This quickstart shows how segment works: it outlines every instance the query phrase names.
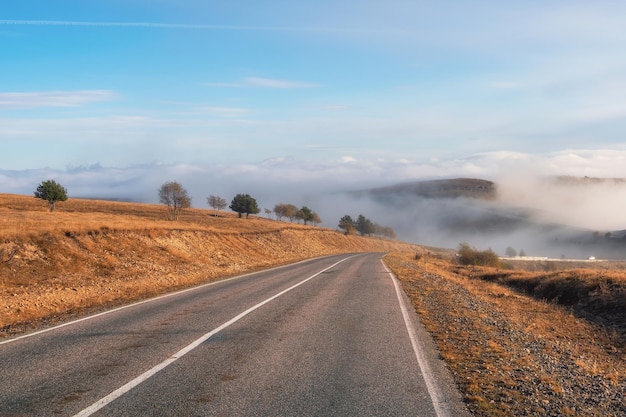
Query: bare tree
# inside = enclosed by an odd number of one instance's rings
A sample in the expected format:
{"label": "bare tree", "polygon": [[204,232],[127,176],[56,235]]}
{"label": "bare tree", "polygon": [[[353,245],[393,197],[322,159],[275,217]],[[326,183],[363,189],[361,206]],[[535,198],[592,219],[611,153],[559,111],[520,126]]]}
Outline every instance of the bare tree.
{"label": "bare tree", "polygon": [[179,214],[182,209],[191,207],[191,197],[189,197],[188,193],[180,183],[174,181],[164,183],[159,190],[159,201],[167,206],[168,210],[168,218],[171,220],[177,220]]}
{"label": "bare tree", "polygon": [[268,218],[271,219],[272,210],[267,208],[265,208],[264,211]]}
{"label": "bare tree", "polygon": [[275,205],[274,210],[273,210],[276,216],[277,220],[282,221],[282,218],[286,216],[286,204],[284,203],[279,203]]}
{"label": "bare tree", "polygon": [[298,214],[299,210],[295,205],[291,204],[286,204],[285,209],[285,216],[289,218],[291,223],[292,222],[298,218]]}
{"label": "bare tree", "polygon": [[214,216],[217,217],[218,215],[219,210],[226,208],[227,204],[226,200],[222,198],[219,196],[214,195],[210,195],[207,199],[207,204],[215,210],[215,212]]}
{"label": "bare tree", "polygon": [[287,217],[292,221],[297,218],[298,208],[292,204],[280,203],[275,205],[274,210],[273,210],[278,220],[282,220],[283,217]]}

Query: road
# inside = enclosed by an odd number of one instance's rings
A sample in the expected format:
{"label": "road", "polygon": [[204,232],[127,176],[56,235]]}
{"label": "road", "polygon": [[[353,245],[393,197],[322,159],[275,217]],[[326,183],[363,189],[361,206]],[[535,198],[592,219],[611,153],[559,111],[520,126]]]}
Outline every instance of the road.
{"label": "road", "polygon": [[0,416],[403,416],[442,417],[467,415],[463,405],[436,353],[392,276],[382,262],[380,254],[358,254],[320,258],[226,280],[139,303],[0,343]]}

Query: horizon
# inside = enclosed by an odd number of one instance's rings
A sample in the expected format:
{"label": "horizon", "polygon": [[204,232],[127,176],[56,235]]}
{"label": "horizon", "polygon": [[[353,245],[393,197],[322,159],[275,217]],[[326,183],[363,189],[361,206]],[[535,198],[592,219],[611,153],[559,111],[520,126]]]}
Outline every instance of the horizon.
{"label": "horizon", "polygon": [[54,179],[65,185],[70,194],[157,202],[157,189],[163,182],[177,180],[187,188],[198,208],[209,194],[255,193],[270,205],[286,199],[303,206],[319,195],[421,180],[466,177],[511,184],[524,177],[522,188],[542,177],[563,175],[609,178],[626,176],[626,101],[622,93],[626,84],[626,35],[622,28],[626,5],[607,1],[530,2],[507,4],[491,0],[470,4],[456,0],[443,3],[323,1],[314,4],[242,1],[235,4],[210,4],[197,0],[62,1],[26,0],[5,5],[0,20],[0,144],[0,192],[30,194],[41,180]]}

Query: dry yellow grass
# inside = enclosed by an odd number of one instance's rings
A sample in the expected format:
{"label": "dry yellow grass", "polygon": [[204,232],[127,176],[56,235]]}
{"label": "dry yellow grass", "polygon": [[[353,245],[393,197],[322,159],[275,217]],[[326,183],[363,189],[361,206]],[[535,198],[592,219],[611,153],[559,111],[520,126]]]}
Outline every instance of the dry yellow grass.
{"label": "dry yellow grass", "polygon": [[238,218],[234,213],[222,213],[216,218],[212,210],[190,209],[183,211],[178,221],[168,221],[165,206],[156,205],[72,199],[59,204],[55,212],[50,213],[45,202],[28,196],[0,194],[0,328],[4,327],[4,334],[20,330],[17,324],[43,320],[58,320],[68,313],[117,304],[248,271],[326,254],[366,251],[388,251],[411,246],[403,243],[345,235],[330,229],[276,221],[258,217]]}
{"label": "dry yellow grass", "polygon": [[213,210],[195,209],[187,209],[182,212],[178,221],[167,221],[167,212],[165,206],[160,205],[78,199],[70,199],[65,202],[58,203],[55,213],[50,213],[46,202],[29,196],[6,194],[0,194],[0,239],[9,239],[52,233],[84,233],[111,230],[145,231],[154,229],[163,230],[200,230],[239,233],[270,231],[292,227],[306,227],[306,226],[274,221],[254,216],[248,219],[246,223],[240,221],[235,213],[220,211],[216,218]]}

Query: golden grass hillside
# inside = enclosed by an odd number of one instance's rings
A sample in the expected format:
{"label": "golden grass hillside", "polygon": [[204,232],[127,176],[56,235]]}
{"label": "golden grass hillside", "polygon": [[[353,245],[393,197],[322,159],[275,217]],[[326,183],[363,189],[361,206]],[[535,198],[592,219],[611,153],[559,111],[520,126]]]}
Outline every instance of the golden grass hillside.
{"label": "golden grass hillside", "polygon": [[115,305],[236,274],[328,254],[367,251],[387,251],[412,249],[411,245],[385,240],[346,235],[330,229],[283,222],[258,217],[238,218],[235,214],[220,212],[217,218],[212,210],[190,209],[183,211],[178,221],[167,221],[166,206],[74,199],[59,203],[55,212],[50,213],[45,201],[27,196],[0,194],[0,327],[5,335],[20,329],[17,325],[31,322],[52,321],[72,313],[83,313],[89,309]]}

